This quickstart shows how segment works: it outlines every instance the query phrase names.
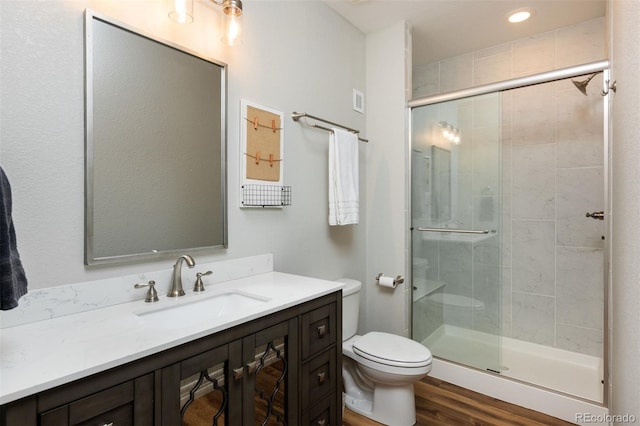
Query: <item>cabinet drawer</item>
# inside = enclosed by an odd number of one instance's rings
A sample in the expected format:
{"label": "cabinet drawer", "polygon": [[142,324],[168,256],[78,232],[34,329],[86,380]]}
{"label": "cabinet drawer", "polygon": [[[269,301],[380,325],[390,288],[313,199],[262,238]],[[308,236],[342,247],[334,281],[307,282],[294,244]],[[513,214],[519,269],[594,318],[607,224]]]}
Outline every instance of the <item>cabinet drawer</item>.
{"label": "cabinet drawer", "polygon": [[95,393],[50,410],[44,412],[39,415],[39,426],[51,426],[72,425],[76,426],[105,425],[120,425],[149,424],[153,423],[153,374],[149,374]]}
{"label": "cabinet drawer", "polygon": [[69,406],[65,406],[43,413],[40,417],[40,426],[59,426],[63,425],[82,426],[110,425],[113,426],[125,426],[134,425],[133,411],[134,411],[133,403],[129,403],[116,408],[85,419],[85,420],[78,423],[71,423],[68,417],[72,414],[68,412]]}
{"label": "cabinet drawer", "polygon": [[[132,404],[134,397],[134,385],[133,380],[105,390],[69,404],[69,418],[71,424],[78,424],[98,416],[104,413],[113,412],[115,409],[127,404]],[[106,421],[107,424],[111,421]]]}
{"label": "cabinet drawer", "polygon": [[303,406],[312,406],[314,401],[317,401],[328,395],[337,391],[338,381],[336,367],[336,349],[334,348],[329,351],[325,352],[303,365],[301,381],[302,389],[302,400]]}
{"label": "cabinet drawer", "polygon": [[338,417],[337,407],[335,395],[332,394],[319,402],[315,405],[307,412],[302,414],[302,424],[313,426],[326,426],[335,425],[337,426],[341,424],[341,418]]}
{"label": "cabinet drawer", "polygon": [[127,404],[109,411],[98,415],[80,423],[76,423],[75,426],[93,426],[97,425],[114,426],[121,426],[134,425],[133,412],[133,403]]}
{"label": "cabinet drawer", "polygon": [[335,343],[337,334],[336,305],[330,304],[314,310],[303,315],[301,320],[302,328],[301,342],[302,344],[302,358],[305,359],[319,352]]}

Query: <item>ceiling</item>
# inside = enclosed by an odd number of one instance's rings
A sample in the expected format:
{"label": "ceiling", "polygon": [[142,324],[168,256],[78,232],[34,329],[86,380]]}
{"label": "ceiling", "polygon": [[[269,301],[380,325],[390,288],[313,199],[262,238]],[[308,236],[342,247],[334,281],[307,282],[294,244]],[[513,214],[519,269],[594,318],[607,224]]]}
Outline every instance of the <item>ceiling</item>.
{"label": "ceiling", "polygon": [[[413,65],[419,65],[429,63],[525,37],[596,18],[606,16],[606,0],[325,0],[328,5],[344,17],[365,34],[375,32],[402,20],[408,21],[412,26]],[[507,12],[524,7],[534,8],[534,14],[529,20],[519,24],[511,24],[506,21]]]}

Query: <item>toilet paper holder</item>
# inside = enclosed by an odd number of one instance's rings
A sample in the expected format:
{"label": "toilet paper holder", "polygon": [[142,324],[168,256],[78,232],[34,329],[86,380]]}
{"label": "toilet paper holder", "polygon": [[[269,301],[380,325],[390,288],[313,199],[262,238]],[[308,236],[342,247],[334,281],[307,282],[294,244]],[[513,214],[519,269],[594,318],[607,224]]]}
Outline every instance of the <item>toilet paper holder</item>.
{"label": "toilet paper holder", "polygon": [[[393,284],[395,285],[404,283],[404,277],[403,277],[400,275],[399,275],[393,280]],[[384,274],[383,273],[379,273],[376,277],[376,281],[379,283],[380,278],[384,276]]]}

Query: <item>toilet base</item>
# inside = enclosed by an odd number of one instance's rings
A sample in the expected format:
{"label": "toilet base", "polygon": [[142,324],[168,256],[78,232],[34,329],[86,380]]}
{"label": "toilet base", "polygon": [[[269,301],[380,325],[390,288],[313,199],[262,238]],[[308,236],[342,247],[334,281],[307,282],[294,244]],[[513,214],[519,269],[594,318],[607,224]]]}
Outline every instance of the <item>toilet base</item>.
{"label": "toilet base", "polygon": [[[415,403],[413,384],[394,386],[384,385],[377,383],[372,394],[362,394],[355,397],[348,394],[345,395],[345,404],[351,410],[368,418],[387,425],[400,426],[410,426],[416,424]],[[372,395],[371,399],[365,398]]]}

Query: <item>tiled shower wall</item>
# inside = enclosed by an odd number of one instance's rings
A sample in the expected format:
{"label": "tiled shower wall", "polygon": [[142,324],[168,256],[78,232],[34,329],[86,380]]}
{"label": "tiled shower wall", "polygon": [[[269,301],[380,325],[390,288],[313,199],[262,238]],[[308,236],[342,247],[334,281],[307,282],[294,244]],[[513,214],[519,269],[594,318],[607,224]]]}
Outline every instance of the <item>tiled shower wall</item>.
{"label": "tiled shower wall", "polygon": [[[502,130],[501,138],[502,166],[501,203],[502,287],[502,335],[541,344],[602,357],[603,315],[603,222],[584,217],[585,213],[604,209],[603,184],[603,101],[599,93],[603,75],[597,75],[588,87],[589,96],[585,97],[568,80],[505,92],[502,97]],[[416,66],[413,72],[414,98],[431,95],[600,60],[606,58],[604,17],[571,26],[426,65]]]}

